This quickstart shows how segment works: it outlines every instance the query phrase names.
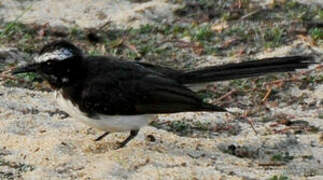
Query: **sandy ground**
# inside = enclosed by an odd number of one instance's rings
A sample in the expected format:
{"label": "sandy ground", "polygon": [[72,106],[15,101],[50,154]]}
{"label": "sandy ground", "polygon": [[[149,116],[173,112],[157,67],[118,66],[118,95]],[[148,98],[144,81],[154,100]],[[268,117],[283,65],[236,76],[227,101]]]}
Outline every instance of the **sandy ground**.
{"label": "sandy ground", "polygon": [[[0,19],[7,21],[12,21],[23,14],[25,15],[19,20],[24,23],[31,23],[48,24],[52,26],[63,26],[87,28],[100,26],[104,24],[109,20],[122,27],[137,27],[142,24],[153,23],[158,23],[164,21],[172,20],[173,16],[172,15],[173,10],[179,7],[166,0],[153,0],[142,3],[137,3],[125,0],[71,0],[67,1],[55,0],[28,0],[24,1],[14,0],[2,0],[0,4]],[[323,7],[323,2],[320,0],[296,0],[299,2],[306,4],[316,4],[319,6]],[[272,2],[272,0],[252,0],[256,2],[265,5]]]}
{"label": "sandy ground", "polygon": [[[297,135],[255,135],[247,124],[233,121],[218,113],[190,113],[159,116],[160,120],[168,120],[172,121],[184,119],[191,119],[218,124],[231,120],[230,124],[240,126],[242,132],[237,136],[226,137],[220,134],[215,139],[182,137],[171,133],[151,127],[143,128],[140,132],[139,136],[126,147],[115,151],[116,143],[126,137],[127,133],[118,133],[111,135],[99,143],[92,140],[101,133],[91,129],[71,118],[65,118],[57,109],[52,93],[36,92],[18,88],[10,88],[0,87],[1,100],[0,113],[0,138],[2,139],[0,151],[0,162],[7,162],[7,166],[0,166],[0,172],[13,173],[13,177],[22,177],[26,179],[74,179],[78,178],[91,179],[173,179],[217,179],[221,178],[238,179],[245,177],[253,179],[259,179],[268,178],[276,174],[284,174],[290,177],[309,176],[314,172],[317,178],[322,175],[323,145],[319,138],[323,134]],[[274,111],[289,111],[298,115],[298,119],[302,119],[313,125],[322,126],[322,120],[317,118],[317,109],[309,112],[304,112],[285,107]],[[271,164],[272,153],[288,152],[293,159],[293,163],[266,168],[266,164]],[[234,145],[250,158],[241,158],[224,153],[230,145]],[[264,133],[268,124],[256,124],[256,130]],[[153,142],[149,141],[148,135],[152,135],[157,139]],[[321,93],[323,86],[320,86],[313,95]],[[25,168],[18,169],[13,165],[20,164]]]}
{"label": "sandy ground", "polygon": [[94,0],[96,1],[88,0],[71,0],[67,1],[53,0],[20,1],[10,0],[2,0],[0,8],[0,18],[2,17],[6,21],[13,21],[21,14],[26,13],[20,21],[24,23],[36,23],[45,24],[47,23],[52,26],[59,26],[80,27],[84,28],[95,27],[102,25],[108,21],[112,21],[121,26],[128,26],[137,27],[142,24],[167,20],[173,16],[169,16],[176,6],[168,3],[166,0],[157,0],[144,3],[131,3],[130,1],[122,0]]}
{"label": "sandy ground", "polygon": [[[213,127],[229,127],[233,131],[228,130],[222,131],[215,130],[206,135],[199,132],[193,133],[189,136],[177,134],[153,127],[142,128],[138,136],[124,148],[115,150],[118,141],[122,141],[129,133],[113,133],[99,142],[92,141],[103,132],[90,128],[65,114],[57,106],[52,92],[33,91],[21,88],[9,87],[0,85],[0,179],[178,179],[267,179],[276,177],[287,177],[291,179],[309,179],[316,180],[323,179],[323,122],[322,118],[323,106],[323,84],[311,89],[301,89],[294,85],[289,92],[280,92],[280,96],[305,97],[304,103],[313,104],[313,108],[305,108],[296,102],[290,104],[282,103],[270,109],[270,118],[283,113],[295,115],[286,118],[296,122],[296,126],[316,127],[315,132],[282,134],[273,132],[274,121],[265,122],[256,121],[255,128],[258,134],[253,131],[248,122],[240,121],[228,113],[182,113],[170,115],[161,115],[155,118],[157,122],[164,122],[183,121],[208,123]],[[7,21],[13,20],[32,4],[31,10],[20,20],[25,23],[49,23],[53,26],[69,26],[92,27],[105,23],[109,19],[121,26],[136,26],[150,22],[155,23],[162,19],[171,19],[172,8],[177,8],[166,1],[158,0],[141,3],[132,3],[128,1],[91,1],[87,0],[55,1],[46,0],[24,1],[2,0],[0,4],[0,17]],[[321,64],[323,48],[308,49],[306,44],[302,42],[296,42],[290,46],[280,48],[270,53],[258,53],[256,57],[280,56],[292,51],[311,52],[316,54],[317,59]],[[24,53],[4,48],[0,50],[1,61],[11,63],[17,60],[22,64]],[[215,63],[214,57],[205,57],[203,61],[199,62],[199,66],[207,66]],[[274,129],[278,131],[287,127],[283,125],[276,125]],[[231,107],[231,111],[242,111],[237,107]],[[228,61],[235,61],[229,57]],[[226,85],[225,82],[218,85]]]}

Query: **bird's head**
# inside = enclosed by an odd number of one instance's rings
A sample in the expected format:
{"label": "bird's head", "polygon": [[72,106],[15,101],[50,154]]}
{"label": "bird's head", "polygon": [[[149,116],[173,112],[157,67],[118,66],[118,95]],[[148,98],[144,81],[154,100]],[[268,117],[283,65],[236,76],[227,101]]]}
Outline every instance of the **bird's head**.
{"label": "bird's head", "polygon": [[34,59],[34,63],[21,67],[16,68],[12,72],[12,74],[15,74],[31,72],[38,73],[46,80],[55,88],[59,88],[70,83],[73,77],[80,73],[78,67],[83,56],[82,51],[74,45],[64,40],[55,41],[44,46],[39,53],[39,55]]}

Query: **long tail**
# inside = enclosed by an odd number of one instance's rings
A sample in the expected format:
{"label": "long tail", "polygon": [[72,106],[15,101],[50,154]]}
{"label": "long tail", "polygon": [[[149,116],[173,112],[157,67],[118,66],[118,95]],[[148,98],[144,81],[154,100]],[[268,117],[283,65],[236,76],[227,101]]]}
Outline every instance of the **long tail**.
{"label": "long tail", "polygon": [[177,78],[181,83],[185,84],[206,83],[204,82],[220,81],[236,79],[249,77],[253,77],[276,72],[285,72],[294,71],[297,69],[307,68],[309,65],[314,63],[313,58],[309,56],[291,56],[287,57],[281,57],[265,58],[265,59],[249,61],[240,63],[235,63],[216,66],[208,67],[198,70],[189,71],[182,74]]}

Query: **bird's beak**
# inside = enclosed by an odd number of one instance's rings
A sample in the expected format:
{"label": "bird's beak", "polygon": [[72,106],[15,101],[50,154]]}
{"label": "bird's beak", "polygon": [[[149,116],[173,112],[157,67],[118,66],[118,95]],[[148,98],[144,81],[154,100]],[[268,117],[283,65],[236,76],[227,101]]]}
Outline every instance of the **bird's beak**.
{"label": "bird's beak", "polygon": [[15,75],[16,74],[31,72],[37,72],[39,70],[40,66],[41,65],[34,63],[36,64],[32,64],[21,67],[16,68],[11,71],[11,74]]}

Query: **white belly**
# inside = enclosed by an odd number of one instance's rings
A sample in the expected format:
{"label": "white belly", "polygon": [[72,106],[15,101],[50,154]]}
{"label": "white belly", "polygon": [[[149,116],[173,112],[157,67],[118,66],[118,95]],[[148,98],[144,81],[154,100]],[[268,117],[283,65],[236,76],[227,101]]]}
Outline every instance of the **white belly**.
{"label": "white belly", "polygon": [[71,116],[76,119],[81,121],[86,124],[90,126],[104,131],[115,132],[122,131],[137,130],[146,125],[153,119],[154,115],[149,114],[139,115],[107,115],[99,114],[94,116],[96,117],[93,118],[87,117],[85,113],[81,112],[78,107],[74,105],[71,101],[67,100],[62,97],[61,93],[55,91],[56,95],[56,99],[59,106]]}

